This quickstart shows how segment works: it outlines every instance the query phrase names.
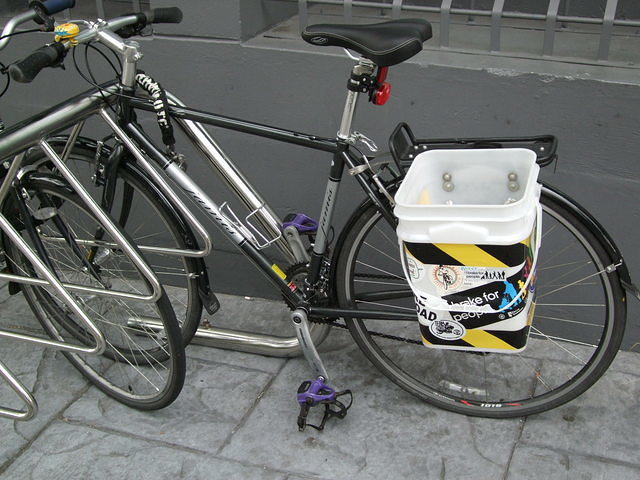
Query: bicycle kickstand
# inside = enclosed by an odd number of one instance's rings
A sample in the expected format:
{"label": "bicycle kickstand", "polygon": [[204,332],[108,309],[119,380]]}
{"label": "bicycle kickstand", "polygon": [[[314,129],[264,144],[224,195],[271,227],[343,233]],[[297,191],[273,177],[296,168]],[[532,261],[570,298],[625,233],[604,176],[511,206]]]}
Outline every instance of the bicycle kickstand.
{"label": "bicycle kickstand", "polygon": [[[295,328],[297,337],[306,359],[314,371],[316,378],[312,380],[306,380],[302,382],[297,391],[297,400],[300,406],[300,411],[297,422],[299,430],[303,431],[307,425],[322,432],[328,417],[334,417],[342,420],[346,415],[353,402],[353,395],[350,390],[338,391],[327,385],[329,378],[325,367],[316,349],[311,336],[306,312],[301,309],[297,309],[290,315]],[[311,408],[319,405],[324,405],[325,409],[320,425],[307,424],[307,417]],[[344,395],[349,395],[350,399],[347,406],[337,399]]]}

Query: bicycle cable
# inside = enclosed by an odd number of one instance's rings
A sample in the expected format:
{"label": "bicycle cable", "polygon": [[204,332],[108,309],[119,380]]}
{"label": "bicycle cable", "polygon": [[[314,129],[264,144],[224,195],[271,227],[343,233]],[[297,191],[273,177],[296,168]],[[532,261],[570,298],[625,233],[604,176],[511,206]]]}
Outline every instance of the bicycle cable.
{"label": "bicycle cable", "polygon": [[[114,72],[118,78],[121,74],[121,70],[122,66],[118,58],[118,62],[120,67],[120,71],[119,71],[105,53],[92,44],[88,43],[89,44],[85,44],[84,54],[84,58],[87,71],[94,84],[97,84],[97,81],[90,66],[88,53],[90,47],[97,52],[104,58],[114,71]],[[108,103],[103,91],[99,90],[100,94],[105,102],[109,107],[114,114],[116,114],[115,109]]]}
{"label": "bicycle cable", "polygon": [[118,69],[114,64],[103,51],[103,50],[97,47],[103,45],[98,43],[98,44],[89,43],[85,45],[85,54],[84,52],[86,66],[91,77],[95,82],[95,78],[92,74],[91,69],[88,58],[88,52],[89,48],[99,53],[111,67],[116,75],[120,77],[122,70],[122,65],[120,60],[118,56],[111,49],[107,50],[112,53],[118,65]]}
{"label": "bicycle cable", "polygon": [[11,78],[7,70],[8,67],[4,64],[5,63],[0,62],[0,73],[4,74],[6,77],[6,82],[4,87],[0,93],[0,98],[6,93],[9,88],[11,82]]}
{"label": "bicycle cable", "polygon": [[[124,94],[120,92],[111,92],[104,88],[96,82],[95,77],[90,74],[93,80],[86,75],[81,69],[77,61],[76,54],[75,55],[76,50],[75,47],[72,51],[72,59],[75,68],[79,75],[89,84],[98,90],[101,94],[108,93],[112,95],[135,100],[140,100],[140,97]],[[106,54],[92,45],[94,49],[102,54],[106,58]],[[117,63],[120,63],[119,58]],[[112,65],[113,69],[116,67]],[[120,73],[116,71],[119,76]],[[109,62],[110,64],[113,62]]]}
{"label": "bicycle cable", "polygon": [[38,28],[34,28],[36,29],[21,30],[23,31],[14,32],[0,37],[0,40],[17,35],[29,33],[40,32],[42,32],[42,29]]}

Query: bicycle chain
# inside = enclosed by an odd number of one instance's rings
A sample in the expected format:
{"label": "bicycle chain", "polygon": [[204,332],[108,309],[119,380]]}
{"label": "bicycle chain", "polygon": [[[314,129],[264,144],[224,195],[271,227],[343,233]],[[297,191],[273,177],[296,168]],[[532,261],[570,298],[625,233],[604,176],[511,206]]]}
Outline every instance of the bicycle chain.
{"label": "bicycle chain", "polygon": [[[422,345],[422,342],[404,337],[382,333],[383,332],[370,331],[368,330],[369,335],[402,342],[410,344]],[[326,319],[317,319],[309,318],[309,322],[324,324],[348,330],[348,326],[344,324],[338,323],[335,320],[331,322]],[[395,277],[387,275],[373,274],[356,274],[357,277],[362,278],[387,279],[394,279]]]}
{"label": "bicycle chain", "polygon": [[[372,336],[398,341],[410,344],[422,345],[422,342],[404,337],[382,333],[383,332],[369,331],[367,332]],[[329,325],[330,326],[348,330],[348,328],[345,324],[337,323],[337,321],[331,321],[327,318],[318,318],[308,317],[308,320],[312,323]],[[288,278],[294,279],[296,275],[304,273],[306,266],[305,262],[290,266],[285,272]],[[393,276],[376,274],[356,274],[356,276],[361,278],[386,279],[394,279],[397,277]]]}
{"label": "bicycle chain", "polygon": [[[399,341],[410,344],[422,345],[422,342],[404,337],[397,336],[374,331],[367,330],[369,335],[388,339],[392,340]],[[308,318],[309,321],[313,323],[323,324],[348,330],[348,326],[347,326],[336,321],[329,321],[325,319],[318,319]]]}

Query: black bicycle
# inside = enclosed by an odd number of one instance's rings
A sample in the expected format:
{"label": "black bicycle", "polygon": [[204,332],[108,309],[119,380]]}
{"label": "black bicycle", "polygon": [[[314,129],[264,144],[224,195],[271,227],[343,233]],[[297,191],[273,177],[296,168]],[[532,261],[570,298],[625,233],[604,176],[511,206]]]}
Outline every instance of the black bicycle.
{"label": "black bicycle", "polygon": [[[543,167],[556,160],[556,139],[551,135],[522,138],[417,139],[405,123],[398,125],[389,138],[389,153],[382,156],[373,142],[351,128],[357,101],[362,97],[379,106],[389,99],[388,69],[416,55],[431,36],[431,25],[423,20],[399,20],[369,25],[313,25],[304,30],[303,39],[317,46],[339,46],[359,54],[349,77],[347,97],[337,137],[328,138],[232,118],[188,107],[150,75],[139,70],[140,45],[125,39],[139,34],[150,22],[180,22],[182,13],[175,8],[128,15],[107,21],[73,22],[84,29],[68,28],[69,33],[8,68],[12,79],[30,83],[43,68],[61,64],[70,50],[75,64],[93,88],[0,135],[1,158],[19,141],[21,150],[42,138],[42,130],[27,127],[55,119],[57,129],[47,129],[47,142],[59,153],[66,152],[66,164],[92,185],[101,202],[149,260],[167,290],[181,327],[183,343],[187,344],[198,330],[203,307],[213,314],[218,305],[202,258],[212,249],[209,235],[186,203],[186,198],[209,218],[266,277],[292,310],[291,318],[300,344],[316,375],[328,383],[329,377],[315,348],[326,336],[329,326],[347,328],[361,350],[382,373],[405,390],[434,405],[463,414],[499,418],[529,415],[555,407],[583,393],[606,371],[619,348],[625,328],[626,291],[638,296],[621,253],[605,230],[583,207],[550,185],[542,184],[543,233],[537,272],[537,304],[526,350],[516,354],[484,353],[426,348],[420,339],[414,297],[402,271],[392,199],[415,155],[432,149],[529,148]],[[317,221],[298,211],[280,220],[203,126],[209,125],[327,152],[330,164],[325,195]],[[174,137],[174,125],[182,131],[247,209],[240,217],[226,203],[217,203],[189,176]],[[332,235],[332,214],[345,172],[360,185],[366,195],[340,233]],[[240,331],[228,336],[219,328],[207,331],[221,346],[266,354],[274,353],[273,339]],[[78,66],[75,55],[81,44],[86,56],[95,49],[112,64],[118,78],[102,84]],[[100,118],[110,131],[100,141],[80,136],[84,121],[92,116]],[[88,230],[77,242],[94,249],[117,250],[99,231]],[[155,112],[164,145],[156,143],[137,119],[146,112]],[[37,172],[56,171],[49,158],[34,150],[25,161]],[[163,330],[154,319],[133,315],[127,324],[132,328]],[[335,400],[335,390],[319,388],[319,403]],[[38,301],[38,287],[27,287],[27,301]],[[265,253],[275,251],[285,262],[275,262]],[[72,127],[69,135],[51,134]],[[306,381],[302,395],[312,386]],[[51,313],[36,311],[43,318]]]}

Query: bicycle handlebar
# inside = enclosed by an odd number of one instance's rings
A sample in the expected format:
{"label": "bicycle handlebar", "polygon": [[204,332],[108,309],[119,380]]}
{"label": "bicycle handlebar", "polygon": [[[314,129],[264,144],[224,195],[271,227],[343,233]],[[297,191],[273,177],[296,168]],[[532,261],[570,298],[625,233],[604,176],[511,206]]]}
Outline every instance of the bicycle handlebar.
{"label": "bicycle handlebar", "polygon": [[149,12],[144,13],[147,19],[147,23],[154,23],[158,24],[162,23],[171,24],[179,24],[183,19],[183,13],[180,8],[176,7],[167,7],[163,8],[157,8],[153,9]]}
{"label": "bicycle handlebar", "polygon": [[[8,71],[13,80],[20,83],[30,83],[43,68],[54,66],[61,62],[65,55],[67,50],[80,43],[86,43],[96,38],[101,30],[117,30],[123,37],[131,36],[147,25],[154,23],[180,23],[183,18],[182,11],[176,7],[168,7],[166,8],[157,8],[147,12],[136,13],[113,19],[83,31],[73,41],[57,42],[41,47],[33,52],[22,60],[9,66]],[[74,4],[76,0],[48,0],[42,4],[48,8],[63,10]]]}
{"label": "bicycle handlebar", "polygon": [[29,3],[30,8],[35,8],[40,7],[46,14],[51,15],[55,14],[67,9],[75,7],[75,0],[51,0],[41,1],[35,0]]}
{"label": "bicycle handlebar", "polygon": [[65,55],[66,49],[64,45],[60,43],[53,43],[53,44],[41,47],[22,60],[9,66],[8,71],[12,79],[20,83],[30,83],[37,75],[41,70],[47,67],[54,66],[60,62]]}

